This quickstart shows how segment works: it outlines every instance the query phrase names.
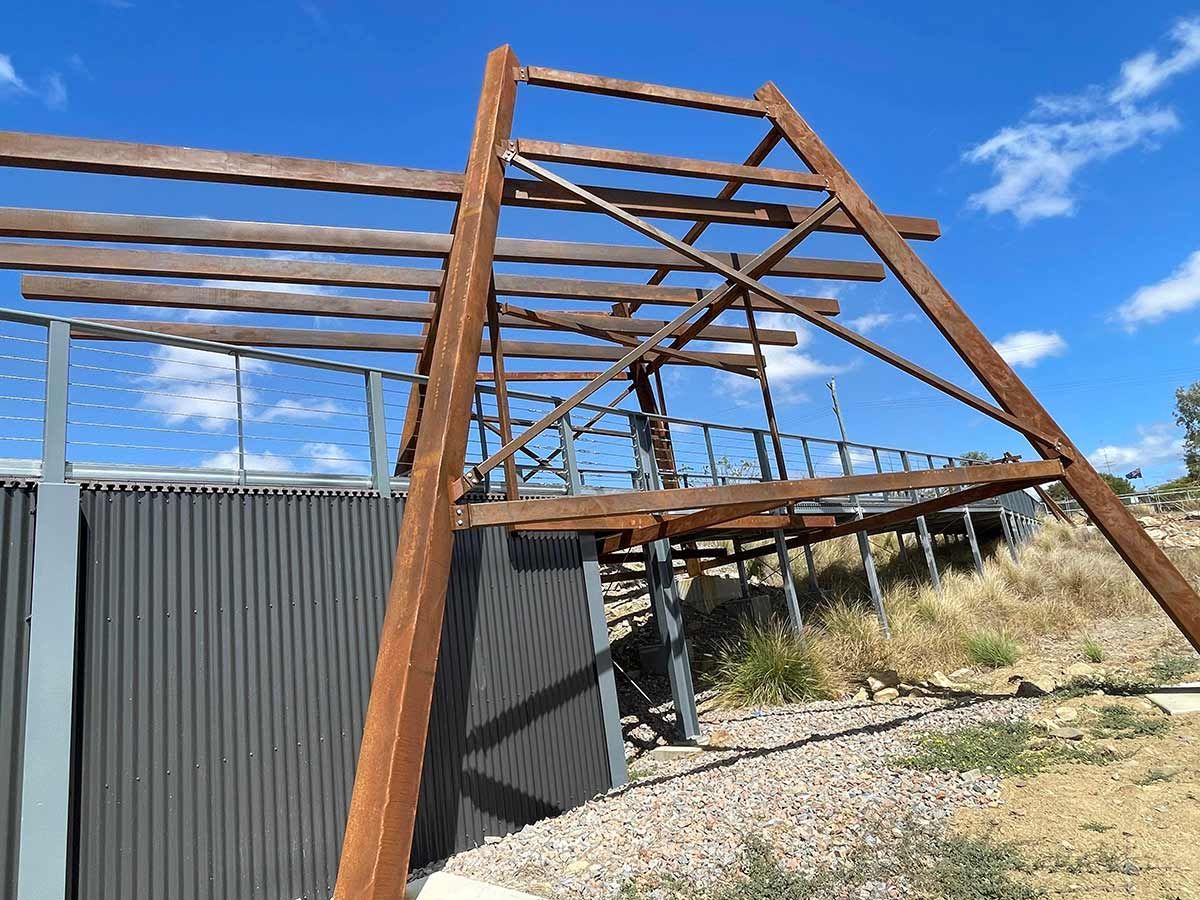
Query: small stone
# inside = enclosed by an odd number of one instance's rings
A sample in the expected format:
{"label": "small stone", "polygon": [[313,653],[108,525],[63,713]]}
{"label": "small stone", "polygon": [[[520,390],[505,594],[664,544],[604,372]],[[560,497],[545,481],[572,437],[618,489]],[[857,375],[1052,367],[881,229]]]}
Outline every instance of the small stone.
{"label": "small stone", "polygon": [[502,837],[493,835],[484,835],[484,843],[488,845],[498,844],[502,841]]}
{"label": "small stone", "polygon": [[1017,676],[1018,680],[1016,697],[1036,697],[1045,696],[1051,693],[1056,689],[1057,685],[1054,679],[1044,676],[1038,676],[1028,679]]}
{"label": "small stone", "polygon": [[969,678],[973,674],[973,670],[967,667],[964,667],[956,670],[950,674],[949,679],[955,682],[961,682]]}
{"label": "small stone", "polygon": [[981,778],[983,773],[980,769],[976,768],[968,771],[962,772],[960,777],[963,782],[969,784],[976,782]]}
{"label": "small stone", "polygon": [[1084,738],[1084,732],[1079,729],[1065,726],[1052,726],[1047,730],[1048,736],[1062,740],[1079,741]]}
{"label": "small stone", "polygon": [[1127,859],[1121,863],[1121,870],[1125,875],[1134,876],[1140,875],[1141,871],[1140,867],[1131,860]]}
{"label": "small stone", "polygon": [[851,698],[852,702],[863,702],[870,699],[870,695],[866,688],[861,688]]}
{"label": "small stone", "polygon": [[890,702],[896,699],[900,696],[900,691],[893,687],[889,687],[874,691],[873,698],[876,702],[885,703]]}
{"label": "small stone", "polygon": [[900,683],[899,674],[893,670],[882,670],[874,673],[867,678],[867,687],[873,693],[886,689],[897,687]]}
{"label": "small stone", "polygon": [[1067,675],[1074,677],[1085,677],[1095,675],[1096,671],[1093,666],[1085,663],[1076,663],[1067,668]]}
{"label": "small stone", "polygon": [[1055,711],[1056,718],[1064,722],[1075,722],[1079,717],[1079,710],[1069,707],[1058,707]]}

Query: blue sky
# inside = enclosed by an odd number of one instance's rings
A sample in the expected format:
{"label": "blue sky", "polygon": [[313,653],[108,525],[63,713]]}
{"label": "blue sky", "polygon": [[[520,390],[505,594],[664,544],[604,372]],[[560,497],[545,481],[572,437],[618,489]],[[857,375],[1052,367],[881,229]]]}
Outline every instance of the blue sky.
{"label": "blue sky", "polygon": [[[938,218],[943,239],[917,249],[1082,448],[1115,473],[1140,465],[1149,483],[1179,474],[1178,432],[1170,422],[1174,388],[1200,377],[1200,7],[1176,4],[1019,3],[966,9],[962,4],[688,4],[453,4],[410,9],[388,3],[250,2],[220,10],[193,4],[88,0],[80,3],[5,4],[0,14],[0,126],[6,129],[451,169],[462,168],[486,51],[508,40],[523,62],[745,95],[773,79],[885,210]],[[1029,451],[1021,438],[826,336],[802,330],[800,348],[772,354],[770,363],[784,429],[829,435],[835,430],[823,381],[836,374],[850,434],[859,440],[943,450]],[[5,205],[439,230],[449,225],[448,204],[0,169]],[[517,135],[740,162],[763,131],[758,121],[523,87],[518,103]],[[781,279],[793,292],[840,297],[846,321],[941,373],[977,389],[969,374],[895,282],[853,286]],[[672,413],[749,424],[762,422],[756,391],[716,373],[677,369],[670,380]],[[504,210],[502,234],[637,243],[645,240],[598,216]],[[121,316],[121,311],[21,301],[15,273],[0,273],[0,305]],[[776,233],[714,228],[704,247],[755,250]],[[821,235],[800,253],[870,259],[861,240]],[[600,184],[604,173],[563,168],[566,176]],[[649,175],[610,181],[663,187]],[[770,163],[796,165],[785,148]],[[684,182],[684,189],[711,192],[715,186]]]}

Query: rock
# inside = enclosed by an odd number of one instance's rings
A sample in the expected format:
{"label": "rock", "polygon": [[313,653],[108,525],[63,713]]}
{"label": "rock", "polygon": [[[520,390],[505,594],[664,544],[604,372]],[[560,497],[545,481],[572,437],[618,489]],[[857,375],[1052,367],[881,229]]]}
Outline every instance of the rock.
{"label": "rock", "polygon": [[887,703],[899,698],[900,694],[899,690],[893,687],[889,687],[874,691],[872,699],[881,703]]}
{"label": "rock", "polygon": [[1097,674],[1096,669],[1092,666],[1086,663],[1075,663],[1068,667],[1066,671],[1067,675],[1073,677],[1087,677]]}
{"label": "rock", "polygon": [[1064,722],[1075,722],[1079,717],[1079,712],[1076,708],[1065,707],[1058,707],[1055,711],[1056,718]]}
{"label": "rock", "polygon": [[1141,870],[1139,866],[1131,860],[1127,859],[1121,863],[1121,871],[1125,874],[1131,876],[1136,876],[1140,874]]}
{"label": "rock", "polygon": [[929,677],[928,682],[933,686],[944,689],[949,689],[954,686],[951,680],[943,673],[936,671]]}
{"label": "rock", "polygon": [[973,783],[981,778],[983,773],[980,769],[976,768],[962,773],[960,777],[963,782],[969,784]]}
{"label": "rock", "polygon": [[866,688],[861,688],[851,698],[852,702],[863,702],[870,699],[870,694]]}
{"label": "rock", "polygon": [[1057,687],[1056,680],[1047,676],[1037,676],[1027,679],[1021,676],[1016,676],[1009,681],[1016,680],[1017,684],[1016,697],[1036,697],[1045,696],[1053,692]]}
{"label": "rock", "polygon": [[1059,726],[1055,725],[1048,728],[1046,733],[1051,737],[1063,740],[1076,741],[1081,741],[1084,737],[1084,733],[1081,729],[1065,726]]}
{"label": "rock", "polygon": [[964,667],[956,670],[950,674],[949,678],[955,682],[961,682],[971,677],[974,671],[968,667]]}
{"label": "rock", "polygon": [[900,683],[899,674],[893,670],[882,670],[873,674],[867,678],[867,687],[874,693],[885,689],[897,687]]}

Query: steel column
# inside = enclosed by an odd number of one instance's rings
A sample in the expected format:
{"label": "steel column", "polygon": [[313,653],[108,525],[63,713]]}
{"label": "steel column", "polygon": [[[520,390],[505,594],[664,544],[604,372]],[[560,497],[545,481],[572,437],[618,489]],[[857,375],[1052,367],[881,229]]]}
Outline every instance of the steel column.
{"label": "steel column", "polygon": [[421,419],[435,426],[418,429],[409,486],[345,832],[335,894],[338,900],[389,900],[404,896],[453,546],[450,482],[461,477],[489,290],[505,169],[496,149],[509,138],[516,90],[513,74],[519,63],[507,44],[489,53],[440,304],[440,319],[452,325],[435,331]]}
{"label": "steel column", "polygon": [[27,687],[21,799],[17,900],[63,900],[71,895],[68,876],[71,869],[70,838],[73,718],[76,658],[78,567],[80,548],[80,489],[78,485],[42,481],[37,489]]}
{"label": "steel column", "polygon": [[1009,520],[1007,510],[1002,506],[999,513],[1005,540],[1009,550],[1011,558],[1015,562],[1017,559],[1017,551],[1012,529]]}
{"label": "steel column", "polygon": [[42,477],[45,482],[65,482],[70,342],[70,326],[66,322],[52,321],[47,328],[47,352],[42,454]]}
{"label": "steel column", "polygon": [[[803,617],[800,609],[785,536],[783,530],[775,530],[774,538],[788,616],[793,629],[798,633],[803,630]],[[753,434],[760,467],[761,476],[764,481],[772,479],[772,471],[763,433],[756,430]],[[776,449],[780,454],[778,461],[782,462],[781,446],[777,442]]]}
{"label": "steel column", "polygon": [[606,614],[595,540],[591,534],[581,533],[579,537],[580,542],[599,692],[612,787],[620,787],[628,782],[627,762],[616,688]]}
{"label": "steel column", "polygon": [[391,496],[391,475],[392,467],[387,448],[386,418],[382,377],[380,371],[369,371],[366,375],[365,383],[367,404],[370,456],[373,488],[383,497]]}
{"label": "steel column", "polygon": [[983,574],[984,568],[980,550],[971,514],[969,507],[964,507],[963,515],[966,535],[969,542],[975,568],[979,574]]}
{"label": "steel column", "polygon": [[[872,602],[883,634],[890,638],[890,628],[868,534],[864,530],[855,534],[863,562]],[[837,445],[844,475],[851,477],[854,473],[853,464],[846,441],[840,441]],[[864,513],[857,496],[851,496],[850,501],[855,504],[855,517],[858,521],[864,518]]]}

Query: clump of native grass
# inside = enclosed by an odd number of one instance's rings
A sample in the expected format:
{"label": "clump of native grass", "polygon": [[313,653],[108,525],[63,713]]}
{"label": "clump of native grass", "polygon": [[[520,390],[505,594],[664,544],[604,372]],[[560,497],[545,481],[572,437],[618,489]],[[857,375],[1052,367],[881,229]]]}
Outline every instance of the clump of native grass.
{"label": "clump of native grass", "polygon": [[741,635],[718,646],[715,666],[710,677],[717,692],[717,704],[735,708],[775,706],[833,697],[844,687],[811,631],[806,630],[798,634],[779,618],[760,620],[750,618],[743,621]]}
{"label": "clump of native grass", "polygon": [[[871,539],[882,586],[892,639],[886,639],[870,603],[857,544],[851,537],[814,546],[819,581],[829,600],[812,617],[819,625],[816,640],[832,667],[848,680],[884,669],[894,669],[909,680],[967,665],[1011,666],[1021,646],[1033,646],[1043,636],[1065,636],[1096,620],[1154,610],[1154,601],[1112,549],[1094,530],[1048,522],[1014,560],[1002,544],[986,560],[981,575],[968,564],[953,565],[942,570],[940,595],[929,582],[921,552],[910,539],[903,555],[893,534]],[[1195,582],[1200,575],[1200,553],[1179,557],[1182,570]],[[949,551],[966,554],[965,545],[938,546],[939,561],[944,567]],[[795,574],[800,585],[807,579],[802,556],[797,556]]]}

